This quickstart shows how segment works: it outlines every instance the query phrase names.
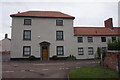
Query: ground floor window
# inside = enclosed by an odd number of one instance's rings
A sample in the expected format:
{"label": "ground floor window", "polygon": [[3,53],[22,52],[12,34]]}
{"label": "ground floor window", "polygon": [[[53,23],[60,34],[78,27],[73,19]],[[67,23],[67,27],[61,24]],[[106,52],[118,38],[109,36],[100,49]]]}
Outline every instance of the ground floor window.
{"label": "ground floor window", "polygon": [[89,55],[93,55],[93,47],[88,47],[88,53]]}
{"label": "ground floor window", "polygon": [[81,48],[78,48],[78,55],[83,55],[84,53],[82,46]]}
{"label": "ground floor window", "polygon": [[106,47],[102,47],[102,51],[104,52],[108,49]]}
{"label": "ground floor window", "polygon": [[57,46],[57,55],[64,55],[64,47],[62,46]]}
{"label": "ground floor window", "polygon": [[23,46],[23,56],[30,56],[31,52],[31,46]]}

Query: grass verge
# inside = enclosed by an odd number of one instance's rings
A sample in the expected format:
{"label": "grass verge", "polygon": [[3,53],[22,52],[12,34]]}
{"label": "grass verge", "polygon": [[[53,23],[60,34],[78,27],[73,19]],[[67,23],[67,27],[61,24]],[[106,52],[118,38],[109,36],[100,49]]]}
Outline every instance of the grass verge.
{"label": "grass verge", "polygon": [[77,69],[70,71],[69,76],[71,78],[118,78],[118,73],[117,72],[106,68],[102,68],[102,67],[98,65],[96,66],[88,66]]}

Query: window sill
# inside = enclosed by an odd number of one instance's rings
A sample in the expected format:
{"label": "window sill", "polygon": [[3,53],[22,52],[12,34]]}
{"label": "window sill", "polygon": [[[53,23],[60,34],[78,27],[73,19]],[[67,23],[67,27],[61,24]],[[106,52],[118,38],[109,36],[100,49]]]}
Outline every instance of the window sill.
{"label": "window sill", "polygon": [[31,55],[23,55],[23,57],[29,57]]}
{"label": "window sill", "polygon": [[64,54],[62,55],[56,55],[59,56],[64,56]]}
{"label": "window sill", "polygon": [[22,24],[25,25],[30,25],[31,27],[31,24]]}
{"label": "window sill", "polygon": [[77,54],[80,55],[84,55],[82,54]]}
{"label": "window sill", "polygon": [[65,41],[63,40],[55,40],[58,41]]}
{"label": "window sill", "polygon": [[31,41],[31,38],[30,40],[26,39],[23,39],[23,41]]}

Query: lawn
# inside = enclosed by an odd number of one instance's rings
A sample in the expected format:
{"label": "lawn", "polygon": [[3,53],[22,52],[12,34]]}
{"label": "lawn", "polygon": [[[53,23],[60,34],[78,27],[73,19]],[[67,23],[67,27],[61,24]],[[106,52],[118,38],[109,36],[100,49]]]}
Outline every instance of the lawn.
{"label": "lawn", "polygon": [[98,66],[91,66],[81,67],[81,68],[70,71],[69,75],[71,79],[72,78],[118,78],[118,73],[117,72],[106,68],[101,68],[103,67],[96,65]]}

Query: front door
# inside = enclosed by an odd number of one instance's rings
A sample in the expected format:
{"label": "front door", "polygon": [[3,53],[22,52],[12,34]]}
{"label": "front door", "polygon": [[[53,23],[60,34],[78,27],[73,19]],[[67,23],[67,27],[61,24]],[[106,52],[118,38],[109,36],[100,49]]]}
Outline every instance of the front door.
{"label": "front door", "polygon": [[43,60],[47,60],[48,54],[47,56],[48,51],[46,46],[43,46],[42,49],[42,58]]}

